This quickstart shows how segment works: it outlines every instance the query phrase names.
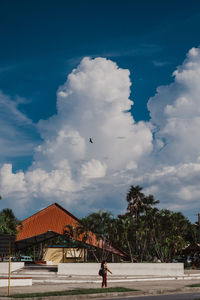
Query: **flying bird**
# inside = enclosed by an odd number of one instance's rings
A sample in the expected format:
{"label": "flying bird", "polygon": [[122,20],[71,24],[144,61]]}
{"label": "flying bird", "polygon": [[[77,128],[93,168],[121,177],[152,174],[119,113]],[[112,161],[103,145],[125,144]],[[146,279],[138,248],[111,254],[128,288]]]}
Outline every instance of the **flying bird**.
{"label": "flying bird", "polygon": [[89,141],[91,143],[93,143],[92,138],[90,138]]}

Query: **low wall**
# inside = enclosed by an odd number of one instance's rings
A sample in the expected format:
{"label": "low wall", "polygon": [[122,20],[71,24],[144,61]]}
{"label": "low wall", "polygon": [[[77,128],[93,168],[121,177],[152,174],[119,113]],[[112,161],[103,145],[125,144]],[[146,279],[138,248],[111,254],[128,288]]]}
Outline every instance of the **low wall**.
{"label": "low wall", "polygon": [[[0,262],[0,274],[8,274],[9,266],[9,262]],[[24,267],[24,262],[11,262],[11,272],[15,271]]]}
{"label": "low wall", "polygon": [[[138,275],[149,275],[170,276],[184,276],[184,268],[183,263],[108,263],[108,268],[112,271],[113,275],[133,276]],[[61,275],[97,275],[100,268],[100,264],[96,263],[58,263],[58,274]]]}
{"label": "low wall", "polygon": [[[28,277],[21,278],[17,277],[19,278],[11,278],[10,281],[10,286],[32,286],[32,278]],[[4,287],[8,286],[9,282],[8,284],[8,278],[0,278],[0,287]]]}

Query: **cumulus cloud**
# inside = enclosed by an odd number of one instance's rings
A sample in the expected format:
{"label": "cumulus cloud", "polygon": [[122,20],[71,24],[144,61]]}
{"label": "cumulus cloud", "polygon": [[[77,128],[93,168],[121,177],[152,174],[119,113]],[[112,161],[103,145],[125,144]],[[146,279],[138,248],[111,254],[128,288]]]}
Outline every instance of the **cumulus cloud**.
{"label": "cumulus cloud", "polygon": [[200,48],[192,48],[189,52],[184,62],[173,74],[174,78],[174,82],[168,86],[162,86],[157,89],[157,94],[149,100],[148,106],[151,114],[152,121],[158,130],[155,135],[158,147],[160,146],[161,151],[159,153],[159,162],[165,162],[169,164],[192,162],[196,161],[199,156],[200,150],[199,128],[200,124],[200,103],[199,99],[200,87],[199,83],[200,75]]}
{"label": "cumulus cloud", "polygon": [[[184,63],[173,72],[174,81],[170,85],[158,87],[156,94],[147,102],[151,118],[149,122],[135,122],[134,118],[129,111],[133,103],[130,99],[130,88],[131,84],[128,70],[119,68],[113,61],[103,58],[84,58],[79,65],[68,77],[64,85],[60,86],[57,93],[57,113],[47,120],[41,120],[38,124],[38,128],[42,141],[35,149],[33,163],[26,172],[12,172],[12,166],[8,164],[2,166],[0,170],[0,185],[3,195],[9,202],[15,192],[15,199],[21,198],[20,202],[40,200],[44,207],[46,202],[58,201],[78,215],[84,215],[95,209],[109,209],[118,213],[124,208],[125,195],[131,184],[139,184],[144,187],[147,194],[152,193],[156,199],[160,199],[162,207],[178,210],[187,211],[194,209],[197,205],[200,194],[199,182],[200,176],[200,140],[199,136],[200,118],[200,103],[199,99],[200,89],[200,48],[192,48],[188,53]],[[94,143],[88,142],[91,137]]]}
{"label": "cumulus cloud", "polygon": [[192,48],[188,53],[186,58],[182,65],[177,68],[173,73],[174,81],[168,86],[162,86],[157,89],[156,95],[149,100],[148,105],[151,117],[151,121],[154,125],[155,131],[155,145],[153,161],[156,165],[152,174],[145,174],[141,180],[142,183],[150,187],[153,186],[157,196],[166,204],[170,207],[176,207],[182,210],[186,210],[199,206],[197,202],[200,196],[199,183],[199,177],[200,135],[199,131],[200,125],[200,87],[199,83],[200,77],[200,48]]}
{"label": "cumulus cloud", "polygon": [[[116,175],[124,169],[128,171],[136,170],[140,161],[146,157],[152,150],[152,136],[150,124],[143,122],[135,122],[129,111],[133,102],[129,99],[130,93],[130,74],[129,70],[119,68],[115,63],[110,60],[103,58],[90,59],[85,57],[79,65],[68,77],[64,85],[59,88],[57,94],[57,114],[46,120],[42,120],[37,124],[43,142],[35,148],[34,159],[33,163],[25,173],[12,175],[19,179],[22,174],[24,193],[31,199],[38,198],[49,201],[56,200],[67,203],[69,209],[74,206],[75,200],[79,203],[87,200],[87,206],[94,206],[103,197],[102,186],[108,195],[116,184],[115,189],[119,189],[119,181]],[[93,138],[93,144],[89,143],[89,138]],[[95,195],[95,191],[99,191],[99,196]],[[6,190],[2,195],[7,197]]]}

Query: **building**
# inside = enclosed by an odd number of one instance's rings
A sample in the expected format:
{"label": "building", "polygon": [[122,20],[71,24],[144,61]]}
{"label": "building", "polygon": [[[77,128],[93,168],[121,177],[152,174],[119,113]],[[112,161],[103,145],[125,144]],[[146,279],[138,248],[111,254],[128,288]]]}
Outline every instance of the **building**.
{"label": "building", "polygon": [[[32,246],[34,247],[58,236],[63,236],[65,227],[68,226],[76,227],[79,223],[79,219],[58,204],[54,203],[26,219],[21,222],[23,224],[18,229],[18,233],[15,245],[17,250],[22,250]],[[98,241],[95,235],[91,233],[89,237],[85,242],[85,245],[94,247],[99,249],[103,249],[114,256],[116,256],[119,258],[128,259],[128,255],[122,251],[113,247],[109,244],[102,241],[103,240]],[[70,260],[68,260],[66,255],[62,253],[62,261],[69,261],[73,259],[75,262],[77,258],[71,256]],[[87,253],[83,252],[81,260],[87,259]],[[46,252],[45,257],[46,261],[51,256]],[[56,252],[51,249],[48,253]],[[57,248],[57,252],[61,252],[61,250]],[[68,253],[74,251],[68,249]],[[81,237],[78,237],[79,241],[81,241]],[[79,251],[77,248],[77,253]],[[69,259],[69,253],[68,256]]]}

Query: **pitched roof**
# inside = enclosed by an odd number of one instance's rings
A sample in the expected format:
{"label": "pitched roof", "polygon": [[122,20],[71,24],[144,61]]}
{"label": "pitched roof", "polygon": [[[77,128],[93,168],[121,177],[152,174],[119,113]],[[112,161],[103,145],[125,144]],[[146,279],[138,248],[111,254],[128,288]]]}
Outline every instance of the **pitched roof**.
{"label": "pitched roof", "polygon": [[79,222],[78,218],[77,218],[58,204],[56,203],[53,204],[38,212],[26,219],[21,222],[22,224],[22,229],[19,228],[19,229],[16,241],[18,241],[42,234],[48,231],[52,231],[58,234],[63,234],[63,230],[64,226],[71,224],[76,224]]}

